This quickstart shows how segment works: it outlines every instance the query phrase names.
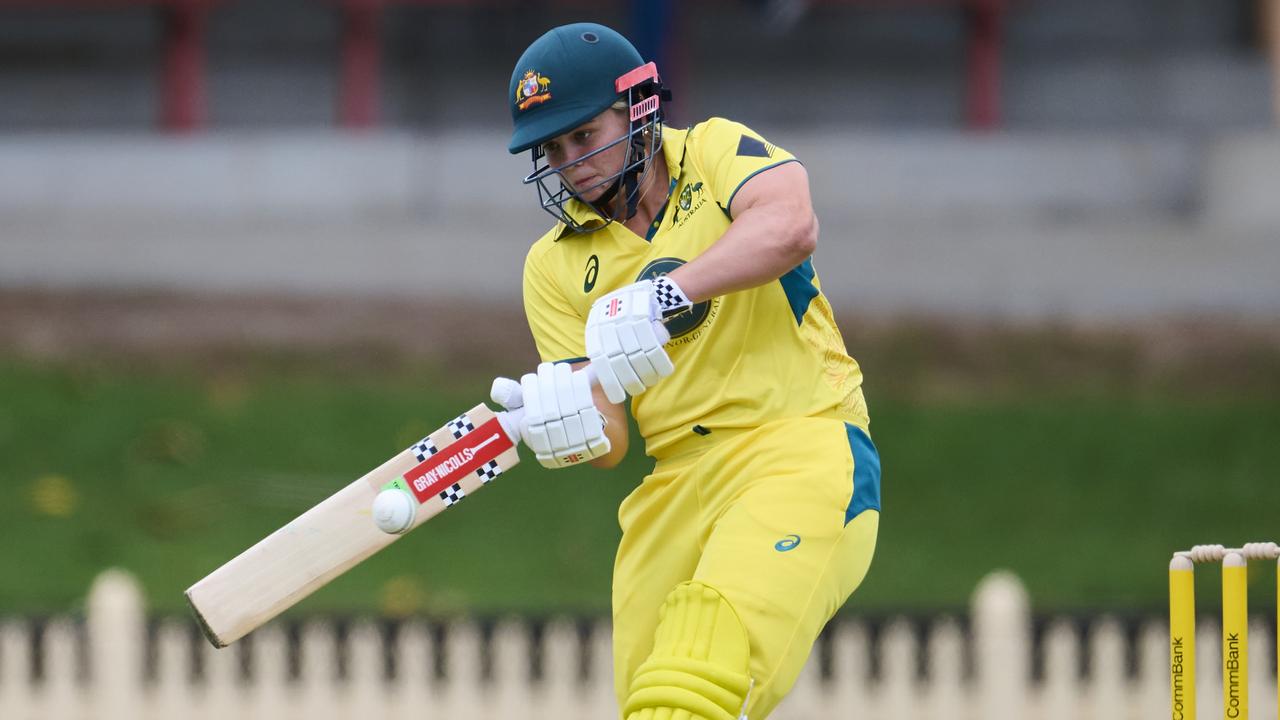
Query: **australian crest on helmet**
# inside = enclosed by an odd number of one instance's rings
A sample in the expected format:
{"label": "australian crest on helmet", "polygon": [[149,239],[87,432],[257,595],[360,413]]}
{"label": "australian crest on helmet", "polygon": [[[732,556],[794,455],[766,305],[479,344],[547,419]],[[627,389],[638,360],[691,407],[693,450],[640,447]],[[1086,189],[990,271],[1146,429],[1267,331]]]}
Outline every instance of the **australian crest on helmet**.
{"label": "australian crest on helmet", "polygon": [[519,110],[523,111],[547,101],[552,97],[549,88],[551,83],[551,79],[534,70],[527,70],[518,85],[515,101]]}

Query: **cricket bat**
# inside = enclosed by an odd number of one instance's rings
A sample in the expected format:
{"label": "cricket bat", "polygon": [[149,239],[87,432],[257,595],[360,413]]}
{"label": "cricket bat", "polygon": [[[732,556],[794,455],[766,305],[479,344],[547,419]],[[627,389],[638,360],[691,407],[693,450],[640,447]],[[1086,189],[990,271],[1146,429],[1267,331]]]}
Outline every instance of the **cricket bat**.
{"label": "cricket bat", "polygon": [[251,632],[401,536],[380,530],[373,518],[373,502],[383,490],[400,489],[412,495],[417,507],[404,531],[409,531],[475,492],[518,463],[519,422],[522,411],[518,382],[494,383],[493,400],[515,410],[496,413],[483,404],[477,405],[277,530],[190,587],[185,594],[206,636],[217,647],[224,647]]}

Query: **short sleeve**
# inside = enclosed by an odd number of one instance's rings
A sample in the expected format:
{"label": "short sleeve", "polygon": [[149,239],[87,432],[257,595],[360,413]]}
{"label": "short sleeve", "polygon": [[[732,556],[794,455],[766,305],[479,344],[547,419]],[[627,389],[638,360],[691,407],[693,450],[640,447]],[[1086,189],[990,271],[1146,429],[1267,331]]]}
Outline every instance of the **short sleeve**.
{"label": "short sleeve", "polygon": [[569,303],[538,262],[535,253],[531,252],[526,259],[523,277],[523,299],[526,318],[541,360],[545,362],[576,361],[585,360],[585,321]]}
{"label": "short sleeve", "polygon": [[702,125],[697,140],[700,163],[706,177],[710,179],[712,195],[720,206],[728,213],[734,196],[744,183],[759,173],[782,164],[798,161],[792,154],[770,143],[745,125],[721,118],[712,118]]}

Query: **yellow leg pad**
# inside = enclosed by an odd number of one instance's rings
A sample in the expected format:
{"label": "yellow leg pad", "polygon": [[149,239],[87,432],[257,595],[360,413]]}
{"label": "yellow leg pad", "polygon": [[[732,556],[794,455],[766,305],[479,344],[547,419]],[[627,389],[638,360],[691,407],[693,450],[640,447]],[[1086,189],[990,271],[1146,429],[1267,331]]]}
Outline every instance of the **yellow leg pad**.
{"label": "yellow leg pad", "polygon": [[637,670],[631,684],[623,715],[629,720],[737,720],[749,688],[749,646],[746,631],[734,610],[718,591],[697,581],[677,585],[661,608],[653,652]]}

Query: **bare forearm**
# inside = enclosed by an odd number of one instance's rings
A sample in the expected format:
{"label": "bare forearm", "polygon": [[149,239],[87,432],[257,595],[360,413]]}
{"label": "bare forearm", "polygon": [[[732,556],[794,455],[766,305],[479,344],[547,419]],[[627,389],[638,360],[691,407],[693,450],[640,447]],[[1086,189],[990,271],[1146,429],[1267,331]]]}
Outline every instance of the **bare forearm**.
{"label": "bare forearm", "polygon": [[776,280],[811,255],[816,244],[818,228],[816,217],[806,208],[763,206],[742,213],[719,240],[700,256],[669,274],[694,303],[714,297],[751,288]]}
{"label": "bare forearm", "polygon": [[[591,460],[590,464],[598,468],[609,469],[618,465],[627,453],[629,445],[629,432],[627,414],[624,405],[611,403],[598,386],[592,389],[593,402],[605,419],[605,433],[610,442],[611,450],[603,456]],[[576,363],[574,369],[585,367],[588,363]]]}

